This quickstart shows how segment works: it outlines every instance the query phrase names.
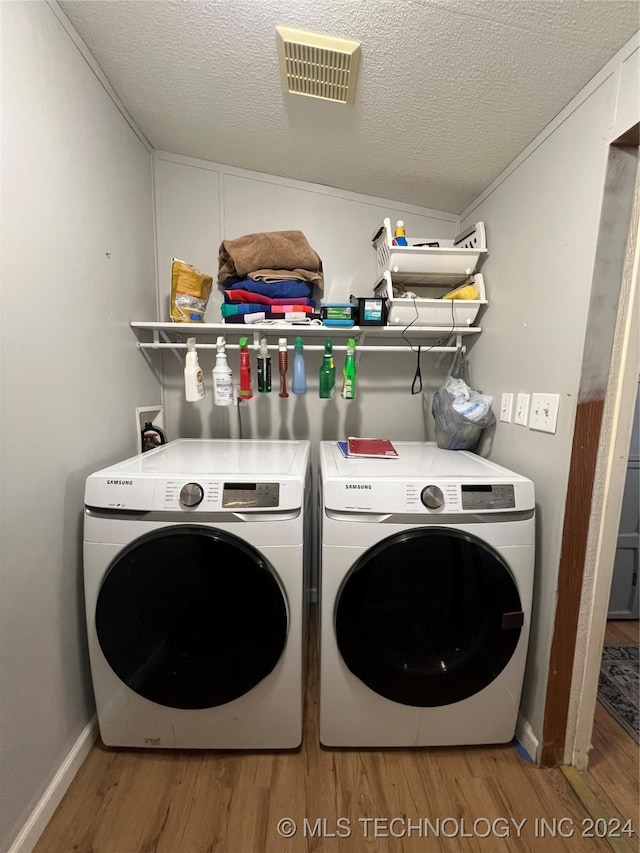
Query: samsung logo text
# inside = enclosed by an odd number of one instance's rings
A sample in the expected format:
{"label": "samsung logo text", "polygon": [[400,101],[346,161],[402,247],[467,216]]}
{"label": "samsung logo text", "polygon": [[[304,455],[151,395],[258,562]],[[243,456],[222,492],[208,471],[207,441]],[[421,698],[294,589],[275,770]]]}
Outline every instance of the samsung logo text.
{"label": "samsung logo text", "polygon": [[345,484],[345,489],[367,490],[371,490],[373,485],[369,484]]}
{"label": "samsung logo text", "polygon": [[133,480],[115,479],[107,479],[107,485],[116,485],[133,486]]}

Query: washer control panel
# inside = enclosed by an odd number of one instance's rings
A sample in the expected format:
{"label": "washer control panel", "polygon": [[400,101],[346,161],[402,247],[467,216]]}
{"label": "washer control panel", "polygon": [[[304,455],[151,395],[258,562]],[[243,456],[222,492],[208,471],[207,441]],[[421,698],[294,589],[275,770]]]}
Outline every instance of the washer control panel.
{"label": "washer control panel", "polygon": [[263,480],[242,480],[240,476],[234,474],[232,479],[212,479],[194,472],[189,476],[161,477],[92,475],[88,478],[85,493],[85,506],[95,509],[173,512],[202,513],[226,512],[231,513],[275,511],[282,512],[298,510],[304,505],[305,480],[297,477]]}
{"label": "washer control panel", "polygon": [[273,508],[279,506],[279,483],[229,483],[225,482],[223,486],[222,503],[222,508]]}
{"label": "washer control panel", "polygon": [[259,509],[268,509],[279,508],[281,503],[281,482],[266,482],[210,481],[203,479],[199,482],[192,481],[166,480],[162,492],[162,510],[184,509],[205,511]]}

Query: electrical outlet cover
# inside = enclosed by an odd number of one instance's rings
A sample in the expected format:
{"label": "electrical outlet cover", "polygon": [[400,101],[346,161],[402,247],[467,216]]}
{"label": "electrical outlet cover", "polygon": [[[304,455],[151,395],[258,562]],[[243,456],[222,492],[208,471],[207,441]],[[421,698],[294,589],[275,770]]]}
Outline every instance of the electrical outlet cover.
{"label": "electrical outlet cover", "polygon": [[527,426],[528,422],[529,407],[530,401],[530,395],[525,393],[518,393],[516,400],[516,407],[514,421],[517,424]]}
{"label": "electrical outlet cover", "polygon": [[533,393],[531,396],[531,416],[529,424],[529,428],[531,429],[555,434],[556,430],[560,396],[556,394]]}

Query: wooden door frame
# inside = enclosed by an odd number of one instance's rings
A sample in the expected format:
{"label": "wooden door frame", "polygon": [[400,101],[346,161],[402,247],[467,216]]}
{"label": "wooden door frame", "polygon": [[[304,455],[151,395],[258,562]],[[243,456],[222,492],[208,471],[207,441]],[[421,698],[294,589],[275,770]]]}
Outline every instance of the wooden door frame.
{"label": "wooden door frame", "polygon": [[[640,245],[638,239],[638,222],[640,215],[640,189],[637,159],[638,125],[610,145],[604,196],[571,455],[559,567],[557,602],[550,659],[542,742],[538,759],[543,767],[564,763],[586,768],[597,692],[597,681],[606,619],[624,482],[622,462],[626,463],[640,362],[638,338]],[[602,288],[611,284],[612,247],[610,225],[611,213],[628,216],[629,228],[620,264],[618,308],[614,327],[609,330],[608,363],[603,366],[602,361],[607,342],[600,323]],[[635,176],[628,200],[617,183],[632,168],[628,156],[635,156]]]}

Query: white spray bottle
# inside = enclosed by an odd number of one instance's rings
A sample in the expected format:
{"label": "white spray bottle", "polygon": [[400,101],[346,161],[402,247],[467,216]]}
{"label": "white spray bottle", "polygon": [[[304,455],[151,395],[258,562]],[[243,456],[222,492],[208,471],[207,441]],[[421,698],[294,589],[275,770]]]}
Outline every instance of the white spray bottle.
{"label": "white spray bottle", "polygon": [[226,342],[224,337],[220,336],[217,339],[217,349],[216,362],[212,372],[213,379],[214,399],[214,405],[219,406],[231,406],[233,403],[233,385],[232,370],[228,363],[225,350]]}
{"label": "white spray bottle", "polygon": [[189,337],[187,341],[186,365],[184,370],[185,390],[186,401],[193,402],[202,399],[205,395],[203,376],[199,363],[196,348],[196,341],[195,337]]}

